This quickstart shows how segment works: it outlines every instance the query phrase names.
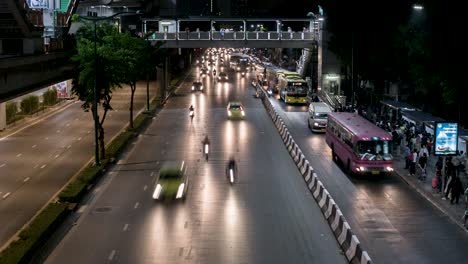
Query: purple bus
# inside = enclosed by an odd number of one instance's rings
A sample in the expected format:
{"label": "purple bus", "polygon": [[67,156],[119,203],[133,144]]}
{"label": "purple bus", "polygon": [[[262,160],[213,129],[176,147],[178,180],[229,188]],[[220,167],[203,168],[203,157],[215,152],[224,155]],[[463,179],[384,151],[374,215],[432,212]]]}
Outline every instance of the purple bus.
{"label": "purple bus", "polygon": [[326,130],[326,141],[332,151],[332,155],[333,159],[339,158],[343,163],[348,173],[369,174],[377,175],[378,174],[391,173],[393,170],[393,158],[391,154],[392,148],[392,135],[355,113],[341,112],[333,112],[328,114],[328,122]]}

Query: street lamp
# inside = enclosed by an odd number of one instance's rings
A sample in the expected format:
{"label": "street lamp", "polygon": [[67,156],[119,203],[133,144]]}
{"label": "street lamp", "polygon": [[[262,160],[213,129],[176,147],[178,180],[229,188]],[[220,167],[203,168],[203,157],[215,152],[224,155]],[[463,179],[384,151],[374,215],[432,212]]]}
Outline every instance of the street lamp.
{"label": "street lamp", "polygon": [[97,83],[98,73],[97,68],[98,70],[97,55],[97,22],[102,21],[109,20],[119,15],[124,14],[136,14],[141,13],[138,11],[134,12],[130,12],[124,11],[126,12],[119,12],[107,17],[97,17],[77,16],[81,19],[87,21],[92,21],[94,24],[94,54],[95,72],[95,76],[93,92],[93,103],[92,107],[93,111],[94,131],[95,143],[95,164],[100,166],[99,148],[98,135],[99,117],[97,111],[98,111],[97,104]]}

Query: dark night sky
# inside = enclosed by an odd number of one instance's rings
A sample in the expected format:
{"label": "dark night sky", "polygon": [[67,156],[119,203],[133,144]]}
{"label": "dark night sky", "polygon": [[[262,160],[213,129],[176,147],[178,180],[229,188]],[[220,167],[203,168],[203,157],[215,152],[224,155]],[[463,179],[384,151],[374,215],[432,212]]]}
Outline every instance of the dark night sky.
{"label": "dark night sky", "polygon": [[[231,16],[246,16],[281,17],[296,17],[301,18],[306,17],[306,14],[310,11],[316,12],[318,0],[295,0],[289,3],[285,0],[213,0],[215,7],[218,6],[222,10],[229,6],[230,8]],[[197,16],[201,14],[210,15],[206,13],[210,0],[178,0],[178,5],[183,4],[185,7],[185,12],[189,12],[192,15]],[[311,9],[315,6],[314,10]]]}

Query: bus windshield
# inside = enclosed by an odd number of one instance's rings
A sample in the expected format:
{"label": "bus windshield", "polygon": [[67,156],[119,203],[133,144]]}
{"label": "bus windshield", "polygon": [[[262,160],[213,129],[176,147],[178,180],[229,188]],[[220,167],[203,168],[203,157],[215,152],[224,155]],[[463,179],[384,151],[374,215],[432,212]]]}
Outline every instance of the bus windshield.
{"label": "bus windshield", "polygon": [[377,141],[358,141],[356,145],[356,150],[361,160],[384,160],[388,161],[393,159],[391,153],[391,142],[389,141],[375,140]]}
{"label": "bus windshield", "polygon": [[307,95],[307,91],[308,89],[306,85],[307,84],[288,83],[288,87],[286,88],[287,94],[291,96],[296,95],[300,96]]}

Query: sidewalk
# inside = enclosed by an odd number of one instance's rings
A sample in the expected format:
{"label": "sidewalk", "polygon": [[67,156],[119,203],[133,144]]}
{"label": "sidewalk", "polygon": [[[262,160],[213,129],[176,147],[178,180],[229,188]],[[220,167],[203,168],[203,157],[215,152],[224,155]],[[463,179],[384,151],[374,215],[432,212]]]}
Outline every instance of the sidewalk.
{"label": "sidewalk", "polygon": [[[468,230],[463,225],[463,218],[465,210],[464,199],[465,199],[464,195],[460,195],[460,200],[458,204],[450,204],[450,200],[443,200],[443,193],[440,193],[432,188],[432,179],[435,175],[435,164],[437,160],[437,156],[431,155],[428,160],[427,171],[427,177],[425,181],[418,180],[417,176],[409,176],[409,170],[405,169],[404,150],[402,147],[397,155],[394,156],[394,164],[395,172],[414,189],[441,211],[449,217],[468,234]],[[462,182],[464,191],[468,186],[468,178],[464,173],[460,173],[459,177]]]}

